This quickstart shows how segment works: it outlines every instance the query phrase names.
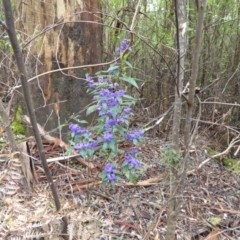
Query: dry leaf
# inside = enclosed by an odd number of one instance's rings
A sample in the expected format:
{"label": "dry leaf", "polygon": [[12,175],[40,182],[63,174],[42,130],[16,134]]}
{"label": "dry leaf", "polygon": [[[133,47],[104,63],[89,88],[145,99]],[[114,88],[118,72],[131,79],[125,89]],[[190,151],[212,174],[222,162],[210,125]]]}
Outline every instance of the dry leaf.
{"label": "dry leaf", "polygon": [[59,116],[60,107],[59,94],[58,92],[55,92],[55,100],[56,102],[54,104],[54,109],[57,116]]}
{"label": "dry leaf", "polygon": [[220,230],[221,229],[217,228],[209,234],[204,240],[217,240],[217,237],[220,231]]}
{"label": "dry leaf", "polygon": [[160,240],[160,236],[158,232],[157,231],[156,237],[155,235],[154,240]]}

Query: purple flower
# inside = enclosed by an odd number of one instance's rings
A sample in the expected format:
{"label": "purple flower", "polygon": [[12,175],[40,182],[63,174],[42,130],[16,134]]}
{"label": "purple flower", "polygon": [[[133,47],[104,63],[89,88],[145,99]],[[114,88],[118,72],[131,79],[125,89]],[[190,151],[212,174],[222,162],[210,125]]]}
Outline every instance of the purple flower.
{"label": "purple flower", "polygon": [[123,97],[125,95],[126,91],[121,89],[121,90],[116,91],[115,94],[116,97]]}
{"label": "purple flower", "polygon": [[76,130],[79,126],[76,124],[74,124],[70,122],[69,125],[69,130],[75,133]]}
{"label": "purple flower", "polygon": [[97,109],[99,111],[103,110],[102,109],[102,106],[97,106],[96,110]]}
{"label": "purple flower", "polygon": [[104,83],[104,78],[101,76],[98,77],[98,81],[100,84]]}
{"label": "purple flower", "polygon": [[93,137],[93,133],[86,130],[87,133],[88,131],[88,137],[91,138]]}
{"label": "purple flower", "polygon": [[144,133],[144,131],[140,130],[132,130],[134,131],[130,131],[125,134],[125,138],[132,141],[136,139],[136,140],[142,137],[143,137]]}
{"label": "purple flower", "polygon": [[113,89],[119,87],[119,84],[117,83],[113,83],[115,84],[109,84],[109,88]]}
{"label": "purple flower", "polygon": [[92,147],[91,143],[87,142],[85,143],[83,143],[83,148],[87,149],[91,149]]}
{"label": "purple flower", "polygon": [[116,48],[116,54],[119,55],[120,55],[121,50],[119,49],[121,48]]}
{"label": "purple flower", "polygon": [[133,111],[132,110],[131,108],[126,108],[122,111],[124,111],[124,113],[129,114]]}
{"label": "purple flower", "polygon": [[91,147],[94,147],[92,148],[97,147],[98,143],[96,140],[93,140],[91,143]]}
{"label": "purple flower", "polygon": [[121,52],[125,51],[128,47],[130,43],[130,40],[128,39],[123,39],[121,43],[120,44],[120,48]]}
{"label": "purple flower", "polygon": [[141,164],[137,159],[130,155],[127,154],[123,157],[125,157],[125,161],[130,165],[135,168],[137,168],[141,166]]}
{"label": "purple flower", "polygon": [[76,135],[78,135],[86,133],[88,131],[86,129],[82,128],[76,124],[70,123],[69,124],[69,130],[75,134]]}
{"label": "purple flower", "polygon": [[113,173],[113,172],[115,168],[111,163],[107,163],[105,166],[104,171],[108,173]]}
{"label": "purple flower", "polygon": [[90,142],[78,143],[74,146],[74,148],[75,150],[80,151],[84,149],[91,149],[97,146],[98,145],[97,141],[94,140]]}
{"label": "purple flower", "polygon": [[108,125],[112,126],[117,124],[116,120],[112,119],[109,119],[107,123],[107,125]]}
{"label": "purple flower", "polygon": [[88,76],[87,75],[86,80],[88,83],[89,88],[95,88],[95,84],[93,78],[90,76]]}
{"label": "purple flower", "polygon": [[108,181],[111,182],[115,181],[116,179],[116,175],[114,173],[111,173],[107,174]]}
{"label": "purple flower", "polygon": [[132,148],[130,152],[133,156],[134,155],[137,153],[138,153],[138,149],[136,148]]}
{"label": "purple flower", "polygon": [[105,132],[103,138],[103,140],[107,142],[111,142],[113,139],[114,138],[112,134],[108,132]]}
{"label": "purple flower", "polygon": [[128,116],[124,115],[120,116],[117,118],[117,123],[122,124],[124,124],[128,118]]}
{"label": "purple flower", "polygon": [[84,146],[82,143],[78,143],[74,146],[74,150],[80,151],[81,150],[85,147]]}
{"label": "purple flower", "polygon": [[113,107],[118,105],[118,100],[114,98],[109,100],[108,100],[107,104],[109,107]]}
{"label": "purple flower", "polygon": [[102,89],[99,91],[99,95],[102,97],[111,97],[112,96],[112,92],[110,90],[106,89]]}
{"label": "purple flower", "polygon": [[111,116],[111,115],[110,111],[106,110],[108,111],[100,111],[99,114],[100,117],[107,116]]}
{"label": "purple flower", "polygon": [[141,165],[141,163],[136,159],[132,159],[131,163],[130,163],[135,169],[140,167]]}

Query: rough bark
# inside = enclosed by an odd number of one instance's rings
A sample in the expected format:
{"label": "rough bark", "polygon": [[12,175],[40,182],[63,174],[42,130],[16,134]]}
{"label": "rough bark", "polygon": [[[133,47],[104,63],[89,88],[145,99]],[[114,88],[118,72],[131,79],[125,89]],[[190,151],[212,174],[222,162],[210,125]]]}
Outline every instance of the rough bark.
{"label": "rough bark", "polygon": [[[39,0],[33,1],[28,0],[24,1],[16,0],[15,5],[17,16],[16,26],[18,30],[24,32],[25,41],[29,41],[24,49],[25,63],[30,74],[32,76],[59,68],[98,63],[101,62],[102,47],[101,42],[102,39],[101,16],[100,12],[96,13],[100,7],[99,1],[91,0],[84,1],[80,0],[72,0],[66,1],[60,0],[56,0],[48,2]],[[74,113],[78,113],[88,104],[90,99],[85,92],[85,85],[83,79],[87,73],[92,75],[96,70],[93,66],[87,69],[71,70],[63,72],[59,72],[46,75],[31,83],[31,91],[38,121],[41,125],[45,125],[46,130],[51,130],[56,128],[58,124],[58,116],[62,125]],[[44,33],[30,41],[30,39],[42,32]]]}
{"label": "rough bark", "polygon": [[[178,153],[179,149],[179,143],[180,129],[182,106],[182,98],[181,94],[183,89],[184,71],[184,67],[185,55],[187,47],[187,40],[186,36],[187,32],[186,6],[185,0],[175,0],[175,9],[177,32],[178,64],[177,71],[177,75],[175,95],[174,110],[173,124],[172,133],[172,140],[173,146]],[[171,240],[175,239],[175,231],[178,213],[180,205],[179,201],[178,181],[176,172],[175,171],[175,166],[172,166],[171,171],[172,181],[172,185],[170,194],[169,207],[168,223],[167,225],[166,240]]]}
{"label": "rough bark", "polygon": [[187,105],[188,107],[186,117],[184,138],[185,142],[185,151],[181,169],[179,169],[179,173],[174,176],[175,180],[173,184],[173,190],[170,197],[168,224],[166,236],[166,240],[175,239],[175,231],[177,219],[178,214],[180,210],[181,200],[184,190],[185,184],[186,174],[188,167],[189,150],[191,143],[191,119],[193,110],[194,102],[195,90],[196,82],[198,74],[198,69],[199,61],[201,46],[201,42],[203,26],[204,8],[205,8],[206,0],[198,0],[198,15],[196,31],[195,40],[195,45],[193,53],[193,60],[190,79],[189,84],[189,91],[187,101]]}
{"label": "rough bark", "polygon": [[45,153],[42,144],[40,135],[38,131],[37,126],[36,118],[33,107],[32,100],[30,96],[30,93],[27,81],[27,75],[24,64],[23,59],[22,51],[21,50],[18,42],[14,24],[13,13],[12,14],[11,4],[9,0],[5,0],[3,1],[5,20],[6,18],[6,27],[9,38],[12,46],[18,69],[23,90],[24,96],[25,101],[29,116],[30,116],[31,125],[32,125],[35,138],[39,152],[42,164],[53,194],[54,199],[57,210],[61,209],[60,208],[60,203],[55,186],[52,179],[46,160]]}
{"label": "rough bark", "polygon": [[185,144],[186,148],[188,151],[191,143],[191,120],[194,104],[194,100],[196,83],[198,74],[199,65],[200,51],[201,51],[202,33],[203,29],[204,11],[206,3],[206,0],[199,0],[198,3],[198,15],[196,32],[195,39],[195,47],[193,53],[193,59],[192,66],[191,75],[189,83],[189,90],[187,102],[188,107],[187,111],[185,127],[185,134],[184,132]]}
{"label": "rough bark", "polygon": [[186,4],[185,0],[181,0],[177,1],[174,2],[176,2],[175,6],[177,14],[178,28],[177,30],[178,34],[178,57],[177,76],[175,92],[174,115],[173,121],[172,138],[172,142],[175,148],[178,149],[179,147],[180,121],[181,119],[182,103],[182,98],[181,93],[183,88],[184,72],[184,67],[185,55],[187,47],[187,37],[186,39],[187,29],[186,9]]}

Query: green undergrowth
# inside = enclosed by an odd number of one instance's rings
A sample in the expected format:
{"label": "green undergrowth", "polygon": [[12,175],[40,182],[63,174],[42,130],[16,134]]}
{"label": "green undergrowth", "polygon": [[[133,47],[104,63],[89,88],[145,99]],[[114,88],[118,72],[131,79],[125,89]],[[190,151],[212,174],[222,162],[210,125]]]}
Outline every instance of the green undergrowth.
{"label": "green undergrowth", "polygon": [[14,119],[11,125],[12,126],[12,130],[14,134],[19,135],[25,135],[26,130],[23,124],[22,118],[21,118],[23,111],[22,107],[18,106]]}
{"label": "green undergrowth", "polygon": [[[224,157],[223,155],[221,156],[213,158],[215,159],[222,162],[223,166],[228,170],[230,171],[239,173],[240,171],[240,161],[239,159],[235,159]],[[215,154],[219,154],[220,153],[215,150],[207,146],[204,146],[203,149],[207,150],[208,154],[212,156],[217,155]]]}

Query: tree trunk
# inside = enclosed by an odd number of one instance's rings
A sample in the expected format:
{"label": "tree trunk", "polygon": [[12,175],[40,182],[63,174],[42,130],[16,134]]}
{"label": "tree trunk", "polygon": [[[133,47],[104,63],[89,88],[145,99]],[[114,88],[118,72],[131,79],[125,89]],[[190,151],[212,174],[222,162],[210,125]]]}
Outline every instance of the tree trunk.
{"label": "tree trunk", "polygon": [[172,134],[172,141],[175,148],[178,149],[179,145],[180,122],[181,118],[182,104],[182,100],[181,93],[183,88],[184,72],[184,67],[185,55],[187,47],[187,40],[186,36],[187,32],[187,25],[185,0],[180,0],[175,2],[177,2],[177,12],[178,20],[177,18],[178,24],[178,37],[179,41],[178,52],[179,56],[178,57],[179,61],[178,62],[177,73],[178,71],[176,83],[174,111],[173,125]]}
{"label": "tree trunk", "polygon": [[[99,1],[93,0],[71,0],[67,1],[59,0],[55,0],[48,2],[37,0],[33,1],[27,0],[25,1],[15,0],[16,20],[16,26],[20,33],[23,33],[24,42],[29,42],[24,48],[25,63],[30,76],[33,76],[59,68],[70,67],[82,65],[100,63],[102,58],[102,38],[101,15],[97,12],[100,7]],[[90,100],[85,91],[85,85],[83,80],[86,74],[92,75],[97,69],[90,67],[89,68],[73,70],[69,69],[68,71],[51,73],[38,78],[31,82],[31,91],[38,122],[43,125],[44,123],[47,130],[55,129],[59,124],[63,124],[74,113],[78,113],[88,104]],[[85,118],[82,112],[81,118]]]}
{"label": "tree trunk", "polygon": [[[172,140],[173,146],[178,153],[179,149],[180,126],[182,107],[182,98],[181,94],[183,89],[184,71],[184,67],[185,55],[187,47],[187,40],[186,36],[187,32],[186,6],[185,0],[175,0],[175,10],[177,27],[178,55],[178,60],[177,75],[175,95],[174,112],[172,134]],[[169,205],[168,223],[167,225],[166,240],[171,240],[175,239],[175,232],[177,220],[179,209],[179,199],[178,182],[177,175],[175,171],[175,166],[171,166],[171,181],[172,181],[171,185]]]}

